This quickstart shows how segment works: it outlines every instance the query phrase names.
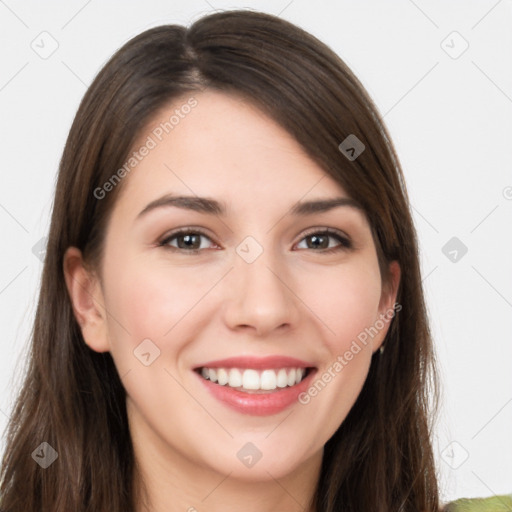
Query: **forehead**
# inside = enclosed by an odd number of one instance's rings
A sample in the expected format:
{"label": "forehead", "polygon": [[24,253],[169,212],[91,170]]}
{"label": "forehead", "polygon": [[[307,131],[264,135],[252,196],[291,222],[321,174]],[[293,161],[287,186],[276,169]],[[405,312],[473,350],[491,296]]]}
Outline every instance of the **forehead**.
{"label": "forehead", "polygon": [[[129,154],[138,161],[123,180],[123,192],[118,200],[139,210],[158,195],[169,193],[215,197],[231,205],[259,210],[265,207],[277,207],[304,199],[347,196],[342,187],[319,167],[289,133],[255,106],[239,97],[215,91],[205,91],[185,94],[159,110],[141,131]],[[144,145],[150,149],[143,151]]]}

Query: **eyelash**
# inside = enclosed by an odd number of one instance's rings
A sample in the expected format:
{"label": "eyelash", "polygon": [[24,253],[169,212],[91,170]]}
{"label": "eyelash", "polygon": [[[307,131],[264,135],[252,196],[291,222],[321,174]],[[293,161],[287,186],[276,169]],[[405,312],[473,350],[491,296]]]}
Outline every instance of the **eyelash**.
{"label": "eyelash", "polygon": [[[327,249],[312,250],[325,254],[329,254],[343,250],[347,250],[352,249],[352,244],[350,240],[335,230],[328,228],[324,228],[321,230],[314,230],[306,233],[299,243],[305,239],[313,235],[329,235],[329,236],[337,239],[340,243],[338,246]],[[171,240],[180,236],[194,234],[201,235],[211,240],[211,239],[205,232],[200,229],[195,229],[186,228],[173,232],[158,243],[158,247],[163,247],[174,252],[175,251],[182,251],[190,255],[194,255],[205,249],[185,249],[174,247],[168,245]]]}

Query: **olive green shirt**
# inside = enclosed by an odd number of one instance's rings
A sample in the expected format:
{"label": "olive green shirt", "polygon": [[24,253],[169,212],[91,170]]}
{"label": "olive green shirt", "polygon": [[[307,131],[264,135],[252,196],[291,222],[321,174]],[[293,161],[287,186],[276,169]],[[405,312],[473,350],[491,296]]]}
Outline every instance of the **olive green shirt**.
{"label": "olive green shirt", "polygon": [[499,495],[486,498],[473,498],[469,499],[465,498],[459,499],[448,504],[442,509],[442,512],[512,512],[512,494],[508,495]]}

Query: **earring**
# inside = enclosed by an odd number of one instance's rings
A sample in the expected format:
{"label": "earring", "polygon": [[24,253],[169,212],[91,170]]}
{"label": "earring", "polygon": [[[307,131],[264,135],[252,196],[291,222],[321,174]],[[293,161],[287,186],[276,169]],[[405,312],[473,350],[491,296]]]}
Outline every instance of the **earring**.
{"label": "earring", "polygon": [[385,349],[384,345],[380,345],[382,346],[379,349],[379,354],[381,355],[383,354]]}

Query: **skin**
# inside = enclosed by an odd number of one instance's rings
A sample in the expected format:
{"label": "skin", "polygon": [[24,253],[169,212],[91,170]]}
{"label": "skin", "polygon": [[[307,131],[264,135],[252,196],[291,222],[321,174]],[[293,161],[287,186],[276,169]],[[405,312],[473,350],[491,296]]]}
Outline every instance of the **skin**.
{"label": "skin", "polygon": [[[101,279],[84,265],[79,249],[67,248],[64,265],[67,286],[85,342],[96,352],[110,351],[127,392],[127,410],[136,457],[152,503],[151,511],[238,511],[242,502],[245,512],[302,511],[313,495],[319,475],[324,446],[347,415],[360,392],[368,372],[372,353],[379,348],[389,327],[388,322],[307,405],[296,403],[278,414],[260,417],[234,412],[211,396],[191,369],[202,362],[234,356],[288,355],[312,362],[321,376],[346,351],[357,336],[394,305],[401,271],[395,261],[391,264],[392,284],[382,287],[376,251],[369,225],[363,211],[346,206],[301,217],[289,214],[295,202],[348,195],[308,157],[294,138],[255,107],[235,96],[209,91],[194,94],[199,104],[125,177],[107,229]],[[158,208],[136,219],[148,203],[169,192],[217,199],[226,203],[227,213],[221,217],[174,207]],[[177,247],[183,236],[159,248],[158,243],[173,230],[192,226],[208,233],[197,241],[200,252],[192,255]],[[331,235],[318,249],[307,235],[320,232],[327,226],[352,240],[353,248],[326,253],[324,247],[340,247],[340,241]],[[147,367],[134,356],[133,350],[148,337],[160,349],[160,356]],[[190,97],[186,96],[158,112],[133,146],[138,149],[153,129]],[[264,249],[255,262],[247,263],[234,249],[249,235]],[[262,458],[249,469],[235,455],[249,441],[262,452]],[[148,510],[139,502],[138,511]]]}

